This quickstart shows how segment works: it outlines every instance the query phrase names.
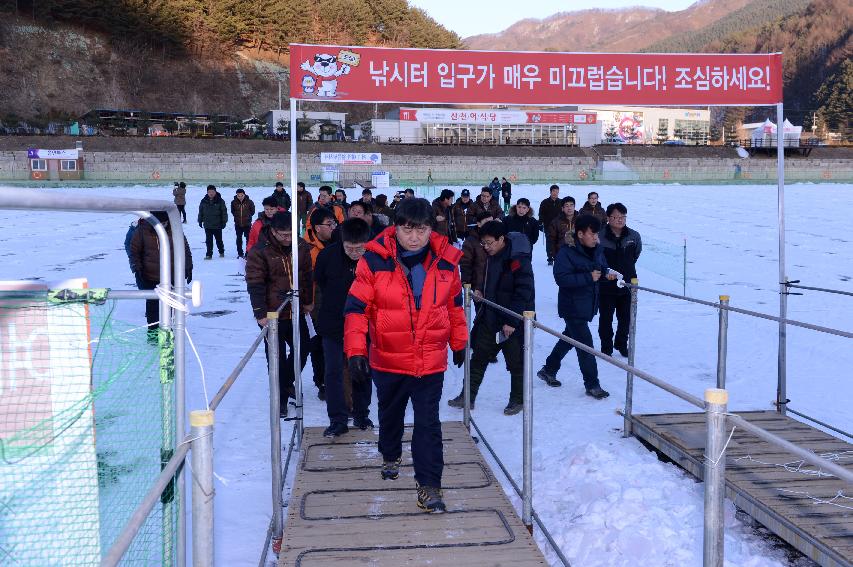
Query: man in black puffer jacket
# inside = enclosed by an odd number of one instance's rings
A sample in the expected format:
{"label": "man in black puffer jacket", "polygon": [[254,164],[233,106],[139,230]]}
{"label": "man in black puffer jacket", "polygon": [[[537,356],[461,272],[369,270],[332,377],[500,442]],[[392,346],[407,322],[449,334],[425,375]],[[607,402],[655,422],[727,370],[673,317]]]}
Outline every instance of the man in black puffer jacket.
{"label": "man in black puffer jacket", "polygon": [[[531,245],[526,236],[516,232],[508,233],[506,225],[500,221],[490,221],[479,229],[480,241],[488,256],[486,263],[483,296],[487,299],[521,315],[525,311],[535,310],[535,292],[534,277],[531,261]],[[473,353],[470,366],[471,398],[472,407],[490,361],[502,350],[511,378],[510,400],[504,410],[504,415],[514,415],[521,411],[523,399],[523,359],[522,355],[523,339],[522,321],[480,303],[477,307],[477,314],[472,332],[472,343]],[[462,407],[464,398],[462,393],[447,403],[453,407]]]}
{"label": "man in black puffer jacket", "polygon": [[228,210],[224,201],[214,185],[208,185],[206,196],[200,201],[197,221],[200,228],[205,229],[206,243],[206,254],[205,259],[211,259],[213,251],[213,240],[215,238],[220,257],[224,257],[224,247],[222,235],[222,231],[227,224],[228,218]]}
{"label": "man in black puffer jacket", "polygon": [[515,205],[509,209],[509,214],[504,219],[508,232],[518,232],[524,234],[530,242],[531,248],[538,240],[539,234],[541,227],[539,222],[534,215],[528,199],[524,198],[520,198]]}
{"label": "man in black puffer jacket", "polygon": [[[575,246],[562,246],[557,253],[554,266],[554,278],[559,288],[558,299],[558,314],[566,323],[563,334],[589,347],[593,347],[592,338],[588,325],[598,311],[600,278],[617,279],[609,271],[602,247],[598,242],[598,233],[601,227],[600,221],[591,215],[582,215],[576,221]],[[600,400],[610,395],[600,387],[595,356],[577,348],[577,355],[587,395]],[[562,384],[556,377],[562,360],[572,347],[569,343],[559,340],[548,356],[544,367],[536,374],[550,386],[556,387]]]}

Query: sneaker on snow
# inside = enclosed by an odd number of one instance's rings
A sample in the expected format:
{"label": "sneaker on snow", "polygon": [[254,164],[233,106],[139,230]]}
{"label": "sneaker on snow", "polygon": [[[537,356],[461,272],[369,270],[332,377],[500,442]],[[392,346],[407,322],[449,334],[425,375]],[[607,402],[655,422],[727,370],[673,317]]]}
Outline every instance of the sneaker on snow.
{"label": "sneaker on snow", "polygon": [[523,410],[523,404],[518,402],[514,402],[510,401],[504,409],[503,412],[505,415],[509,416],[517,414]]}
{"label": "sneaker on snow", "polygon": [[598,400],[604,399],[609,396],[609,393],[598,386],[594,387],[586,390],[586,395],[590,396]]}
{"label": "sneaker on snow", "polygon": [[210,260],[212,259],[212,255],[206,255],[204,258],[204,260]]}
{"label": "sneaker on snow", "polygon": [[322,436],[329,438],[338,437],[349,431],[348,426],[344,423],[334,422],[328,427],[324,431]]}
{"label": "sneaker on snow", "polygon": [[224,258],[225,256],[224,250],[223,252],[219,252],[219,256],[220,258]]}
{"label": "sneaker on snow", "polygon": [[[464,391],[456,397],[448,400],[448,406],[460,409],[464,408]],[[473,398],[470,404],[470,409],[474,409],[475,406]]]}
{"label": "sneaker on snow", "polygon": [[621,356],[625,357],[626,359],[629,355],[629,352],[627,348],[628,347],[622,347],[617,349]]}
{"label": "sneaker on snow", "polygon": [[417,485],[417,503],[418,507],[427,512],[432,513],[441,513],[446,511],[446,507],[443,501],[441,489],[434,487]]}
{"label": "sneaker on snow", "polygon": [[383,480],[396,480],[399,475],[399,470],[401,463],[401,458],[396,459],[398,460],[392,461],[384,461],[382,467],[381,472],[381,476]]}
{"label": "sneaker on snow", "polygon": [[326,401],[326,391],[324,386],[319,386],[317,395],[318,399],[322,401]]}
{"label": "sneaker on snow", "polygon": [[605,355],[612,356],[613,352],[613,348],[611,347],[604,347],[604,346],[600,348],[601,352],[605,354]]}
{"label": "sneaker on snow", "polygon": [[559,387],[563,384],[559,381],[553,373],[550,372],[544,367],[537,372],[537,376],[544,381],[548,385],[552,387]]}
{"label": "sneaker on snow", "polygon": [[362,430],[373,429],[374,425],[372,421],[369,417],[362,418],[353,418],[353,426],[358,428]]}

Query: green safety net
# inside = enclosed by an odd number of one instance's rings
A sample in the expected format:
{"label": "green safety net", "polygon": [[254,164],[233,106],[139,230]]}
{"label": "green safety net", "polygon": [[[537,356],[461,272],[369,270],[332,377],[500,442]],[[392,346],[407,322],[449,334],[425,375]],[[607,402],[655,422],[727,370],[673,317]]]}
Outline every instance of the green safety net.
{"label": "green safety net", "polygon": [[[174,439],[173,377],[174,373],[174,338],[171,331],[162,330],[149,334],[145,325],[124,323],[114,318],[115,302],[107,299],[107,290],[58,290],[23,296],[0,292],[0,565],[97,565],[116,539],[172,454]],[[123,558],[123,565],[170,565],[173,558],[177,512],[170,488],[143,524]]]}

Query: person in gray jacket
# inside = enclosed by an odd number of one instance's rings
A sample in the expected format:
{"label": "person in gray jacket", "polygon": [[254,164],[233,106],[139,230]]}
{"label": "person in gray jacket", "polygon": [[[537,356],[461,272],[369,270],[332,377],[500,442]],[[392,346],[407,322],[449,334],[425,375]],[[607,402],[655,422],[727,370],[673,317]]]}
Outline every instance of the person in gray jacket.
{"label": "person in gray jacket", "polygon": [[175,182],[173,190],[174,202],[177,207],[179,212],[182,216],[182,223],[186,225],[186,213],[185,209],[186,201],[186,195],[187,191],[185,182],[181,181],[182,182]]}

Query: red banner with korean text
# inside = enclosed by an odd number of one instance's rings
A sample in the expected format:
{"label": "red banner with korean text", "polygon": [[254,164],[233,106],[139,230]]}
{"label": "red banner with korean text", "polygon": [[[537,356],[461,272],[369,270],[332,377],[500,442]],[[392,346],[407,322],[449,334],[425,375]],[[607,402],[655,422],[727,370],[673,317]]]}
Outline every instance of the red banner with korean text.
{"label": "red banner with korean text", "polygon": [[391,102],[459,104],[534,104],[539,105],[604,104],[672,106],[709,105],[771,105],[782,101],[782,54],[636,54],[472,51],[291,44],[290,96],[297,99],[369,102]]}

